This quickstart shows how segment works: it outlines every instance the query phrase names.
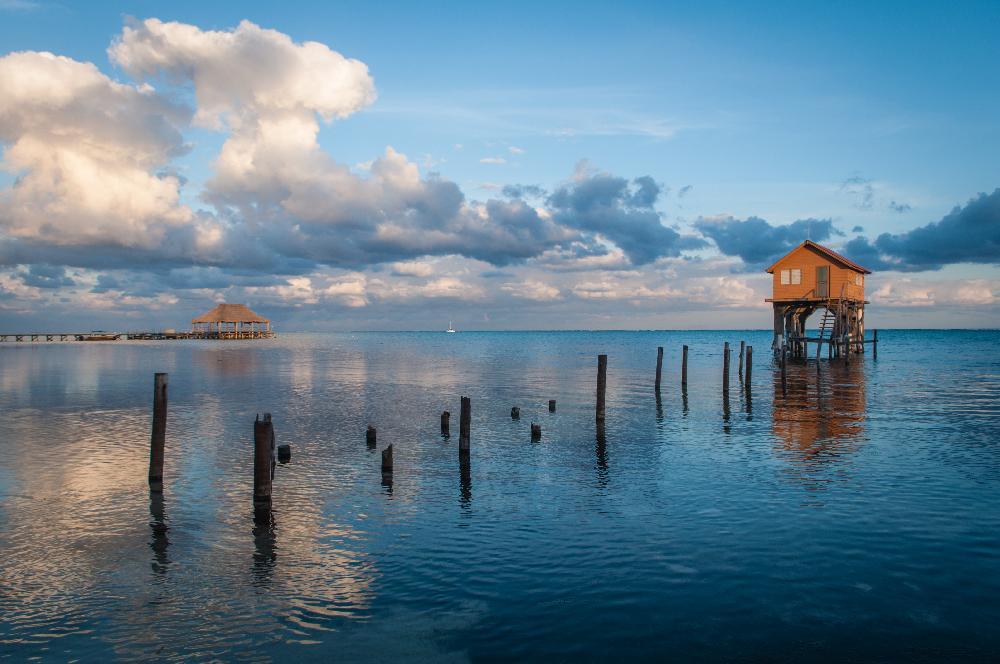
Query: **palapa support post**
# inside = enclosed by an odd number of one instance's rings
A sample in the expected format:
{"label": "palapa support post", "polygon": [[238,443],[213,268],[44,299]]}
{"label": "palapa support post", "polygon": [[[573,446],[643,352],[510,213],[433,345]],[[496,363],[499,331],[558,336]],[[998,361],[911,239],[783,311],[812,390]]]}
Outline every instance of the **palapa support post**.
{"label": "palapa support post", "polygon": [[728,392],[729,388],[730,360],[730,351],[729,342],[724,342],[723,361],[723,371],[722,384],[724,392]]}
{"label": "palapa support post", "polygon": [[515,406],[511,408],[511,418],[514,420],[518,420],[520,416],[520,412],[519,407]]}
{"label": "palapa support post", "polygon": [[738,376],[740,380],[743,380],[744,364],[744,359],[746,344],[745,340],[741,340],[740,344],[740,348],[738,362]]}
{"label": "palapa support post", "polygon": [[165,437],[167,413],[167,395],[168,373],[154,373],[154,397],[148,480],[151,491],[160,492],[163,488],[163,472]]}
{"label": "palapa support post", "polygon": [[745,369],[746,373],[745,380],[745,385],[746,393],[749,395],[751,391],[752,365],[752,353],[753,347],[748,345],[746,351],[746,365]]}
{"label": "palapa support post", "polygon": [[471,400],[469,397],[461,396],[460,428],[459,451],[470,451],[471,409]]}
{"label": "palapa support post", "polygon": [[877,359],[878,335],[878,329],[873,329],[873,342],[872,346],[873,352],[873,360]]}
{"label": "palapa support post", "polygon": [[532,423],[531,426],[531,439],[534,441],[538,441],[541,437],[541,428],[540,424]]}
{"label": "palapa support post", "polygon": [[688,354],[688,346],[684,345],[682,349],[682,363],[681,382],[682,388],[686,388],[687,384],[687,376]]}
{"label": "palapa support post", "polygon": [[446,437],[450,436],[450,412],[446,410],[442,412],[440,419],[441,434]]}
{"label": "palapa support post", "polygon": [[655,391],[659,393],[661,386],[661,378],[663,354],[663,347],[661,346],[657,348],[657,354],[655,378]]}
{"label": "palapa support post", "polygon": [[377,431],[375,427],[368,424],[366,432],[366,442],[369,447],[373,447],[376,446],[377,438]]}
{"label": "palapa support post", "polygon": [[596,395],[596,420],[602,423],[605,419],[606,390],[607,356],[605,353],[598,356],[598,365]]}
{"label": "palapa support post", "polygon": [[253,502],[256,510],[269,510],[271,506],[272,492],[272,483],[274,467],[274,444],[275,438],[270,414],[265,413],[263,420],[257,417],[254,424],[254,489]]}
{"label": "palapa support post", "polygon": [[383,475],[389,474],[390,476],[393,472],[393,447],[391,444],[383,450],[381,454],[381,471]]}
{"label": "palapa support post", "polygon": [[556,412],[556,400],[549,400],[548,403],[548,408],[549,412]]}

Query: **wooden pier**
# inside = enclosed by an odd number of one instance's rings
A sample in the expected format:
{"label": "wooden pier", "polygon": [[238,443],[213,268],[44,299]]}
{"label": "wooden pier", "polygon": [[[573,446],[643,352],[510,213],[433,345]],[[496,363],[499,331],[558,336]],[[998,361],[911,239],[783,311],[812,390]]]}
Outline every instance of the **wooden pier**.
{"label": "wooden pier", "polygon": [[0,342],[92,342],[137,341],[192,340],[226,340],[249,339],[268,339],[277,336],[270,330],[240,331],[225,330],[220,332],[212,331],[181,332],[165,331],[119,332],[82,333],[78,332],[48,333],[0,333]]}

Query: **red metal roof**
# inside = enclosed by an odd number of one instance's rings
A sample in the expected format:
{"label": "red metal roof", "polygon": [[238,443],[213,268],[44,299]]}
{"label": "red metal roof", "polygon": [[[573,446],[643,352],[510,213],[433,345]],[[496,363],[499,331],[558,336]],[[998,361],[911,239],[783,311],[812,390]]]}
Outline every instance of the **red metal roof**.
{"label": "red metal roof", "polygon": [[775,267],[789,256],[802,248],[810,248],[820,252],[828,257],[832,260],[839,263],[845,267],[866,274],[871,274],[871,270],[865,268],[836,252],[828,248],[818,244],[810,240],[806,240],[779,259],[764,271],[769,273],[773,273]]}

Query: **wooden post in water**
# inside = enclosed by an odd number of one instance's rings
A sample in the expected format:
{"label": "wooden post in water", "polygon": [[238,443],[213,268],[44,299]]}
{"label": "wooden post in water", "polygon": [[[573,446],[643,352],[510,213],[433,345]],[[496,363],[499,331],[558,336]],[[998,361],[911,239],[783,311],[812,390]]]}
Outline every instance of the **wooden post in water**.
{"label": "wooden post in water", "polygon": [[265,414],[263,419],[256,418],[254,425],[254,492],[253,499],[255,510],[267,510],[271,507],[274,454],[274,433],[270,414]]}
{"label": "wooden post in water", "polygon": [[531,426],[531,439],[534,441],[540,440],[541,436],[541,428],[540,424],[532,423]]}
{"label": "wooden post in water", "polygon": [[441,434],[444,436],[450,436],[450,411],[443,411],[440,418]]}
{"label": "wooden post in water", "polygon": [[873,342],[872,346],[873,352],[873,360],[877,359],[878,332],[879,330],[875,329],[873,331]]}
{"label": "wooden post in water", "polygon": [[745,340],[741,340],[740,345],[739,357],[738,362],[738,376],[741,381],[743,379],[744,365],[744,359],[746,343]]}
{"label": "wooden post in water", "polygon": [[607,363],[607,354],[600,354],[598,357],[598,366],[596,396],[596,420],[600,422],[605,421],[606,385]]}
{"label": "wooden post in water", "polygon": [[657,354],[655,378],[655,391],[659,393],[661,386],[661,377],[663,354],[663,347],[661,346],[657,348]]}
{"label": "wooden post in water", "polygon": [[518,420],[520,416],[520,412],[519,407],[515,406],[511,408],[511,418],[514,420]]}
{"label": "wooden post in water", "polygon": [[688,353],[688,346],[684,345],[682,349],[682,363],[681,382],[682,388],[686,388],[687,384],[687,375]]}
{"label": "wooden post in water", "polygon": [[752,365],[752,346],[748,345],[746,349],[745,386],[747,394],[749,395],[751,391]]}
{"label": "wooden post in water", "polygon": [[469,397],[461,396],[460,428],[459,451],[470,451],[471,409],[471,400]]}
{"label": "wooden post in water", "polygon": [[782,342],[780,364],[781,378],[782,395],[787,396],[787,350],[785,344]]}
{"label": "wooden post in water", "polygon": [[556,412],[556,400],[549,400],[548,405],[549,412]]}
{"label": "wooden post in water", "polygon": [[369,424],[366,431],[366,442],[369,447],[373,447],[376,445],[377,437],[377,431],[375,427]]}
{"label": "wooden post in water", "polygon": [[167,395],[168,373],[154,373],[154,393],[153,412],[148,480],[151,491],[158,492],[162,491],[163,485],[163,472],[165,437],[167,413]]}
{"label": "wooden post in water", "polygon": [[729,342],[724,342],[723,361],[723,374],[722,383],[724,392],[728,392],[729,388],[730,360],[730,351]]}
{"label": "wooden post in water", "polygon": [[393,474],[393,447],[391,444],[383,450],[381,454],[381,472],[384,474]]}

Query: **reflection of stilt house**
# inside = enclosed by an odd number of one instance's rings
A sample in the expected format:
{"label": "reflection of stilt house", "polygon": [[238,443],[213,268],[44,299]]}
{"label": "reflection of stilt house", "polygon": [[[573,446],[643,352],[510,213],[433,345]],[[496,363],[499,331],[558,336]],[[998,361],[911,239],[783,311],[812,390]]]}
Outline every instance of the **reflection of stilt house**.
{"label": "reflection of stilt house", "polygon": [[219,339],[245,339],[268,338],[273,336],[269,320],[257,314],[242,304],[220,304],[208,312],[192,320],[192,330],[191,335],[195,337]]}
{"label": "reflection of stilt house", "polygon": [[[817,342],[817,358],[821,353],[823,343],[827,343],[830,357],[853,352],[863,352],[864,328],[864,279],[870,271],[828,248],[807,240],[780,259],[765,271],[773,274],[773,296],[765,301],[774,303],[774,340],[772,346],[777,352],[784,343],[792,357],[806,357],[808,342]],[[824,310],[817,337],[806,337],[806,319],[817,310]]]}

